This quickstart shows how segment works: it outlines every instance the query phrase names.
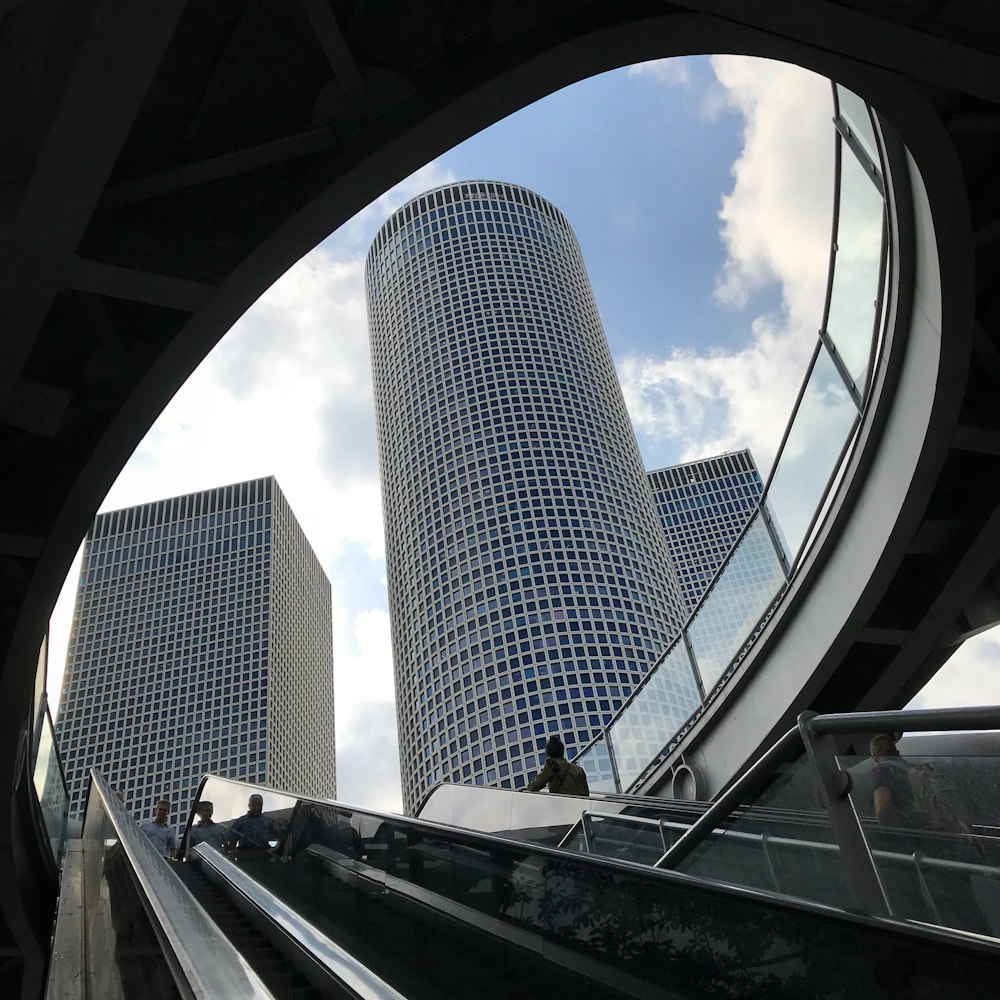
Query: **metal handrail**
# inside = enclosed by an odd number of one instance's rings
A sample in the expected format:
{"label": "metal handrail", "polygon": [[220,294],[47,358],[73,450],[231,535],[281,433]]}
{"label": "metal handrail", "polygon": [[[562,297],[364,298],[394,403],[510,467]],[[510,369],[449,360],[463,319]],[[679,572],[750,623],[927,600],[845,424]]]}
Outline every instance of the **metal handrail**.
{"label": "metal handrail", "polygon": [[361,1000],[407,1000],[404,996],[370,970],[347,951],[302,917],[279,898],[214,849],[205,845],[196,845],[189,855],[217,875],[219,879],[234,890],[249,909],[265,918],[268,925],[278,930],[314,974],[301,970],[321,990],[329,989],[332,980]]}
{"label": "metal handrail", "polygon": [[918,709],[872,712],[838,713],[813,716],[809,724],[815,733],[824,735],[893,732],[973,731],[983,729],[1000,729],[1000,706],[977,707],[938,709]]}
{"label": "metal handrail", "polygon": [[[239,997],[243,1000],[273,1000],[273,996],[256,973],[200,906],[150,841],[140,830],[134,819],[112,792],[98,771],[92,768],[89,794],[98,798],[131,867],[142,903],[160,940],[174,961],[168,963],[184,981],[180,984],[185,994],[206,1000],[222,997]],[[85,827],[84,834],[84,851],[92,850]]]}

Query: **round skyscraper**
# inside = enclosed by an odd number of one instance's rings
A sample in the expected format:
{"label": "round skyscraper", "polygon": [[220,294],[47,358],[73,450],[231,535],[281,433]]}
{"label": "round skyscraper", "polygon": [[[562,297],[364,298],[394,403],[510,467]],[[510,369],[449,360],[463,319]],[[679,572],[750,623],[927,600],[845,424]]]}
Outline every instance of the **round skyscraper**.
{"label": "round skyscraper", "polygon": [[[453,184],[425,193],[398,210],[380,230],[367,256],[366,276],[385,524],[404,805],[410,811],[436,780],[520,787],[541,766],[547,735],[560,733],[570,757],[605,725],[681,626],[682,602],[578,244],[565,216],[538,195],[512,184],[477,181]],[[677,678],[677,712],[685,718],[695,693],[693,678]]]}

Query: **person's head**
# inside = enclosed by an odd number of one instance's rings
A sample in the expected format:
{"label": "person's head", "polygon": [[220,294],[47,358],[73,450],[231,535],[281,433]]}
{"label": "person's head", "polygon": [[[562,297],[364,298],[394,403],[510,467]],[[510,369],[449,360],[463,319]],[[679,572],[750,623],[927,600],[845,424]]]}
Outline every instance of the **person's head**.
{"label": "person's head", "polygon": [[546,753],[548,757],[557,758],[562,758],[564,755],[564,746],[560,738],[555,735],[550,736],[546,745]]}
{"label": "person's head", "polygon": [[162,825],[166,823],[170,812],[171,805],[169,800],[161,799],[155,804],[154,811],[154,820],[157,824]]}
{"label": "person's head", "polygon": [[873,761],[877,763],[889,757],[899,756],[899,752],[896,746],[896,738],[894,734],[882,733],[874,736],[870,742],[870,754]]}
{"label": "person's head", "polygon": [[214,810],[214,804],[206,800],[202,800],[196,806],[195,811],[202,823],[211,823]]}
{"label": "person's head", "polygon": [[261,814],[263,806],[263,799],[261,795],[257,794],[254,794],[249,797],[248,804],[248,810],[251,815],[256,816]]}

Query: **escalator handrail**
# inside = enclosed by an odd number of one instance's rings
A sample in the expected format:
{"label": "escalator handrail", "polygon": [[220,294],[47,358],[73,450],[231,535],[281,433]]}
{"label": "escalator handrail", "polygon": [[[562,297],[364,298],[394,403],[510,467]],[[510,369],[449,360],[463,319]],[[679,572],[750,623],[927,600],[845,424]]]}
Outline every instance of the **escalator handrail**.
{"label": "escalator handrail", "polygon": [[[89,795],[97,795],[131,868],[142,903],[161,942],[174,975],[184,978],[179,984],[187,995],[210,1000],[221,997],[238,997],[242,1000],[273,1000],[273,995],[256,973],[194,899],[177,875],[139,828],[131,814],[112,792],[100,773],[92,768]],[[86,826],[83,832],[85,853],[91,847]]]}
{"label": "escalator handrail", "polygon": [[270,891],[213,848],[201,843],[192,849],[190,857],[197,859],[197,863],[212,870],[227,887],[237,893],[261,915],[306,961],[327,981],[317,986],[326,994],[332,981],[358,1000],[406,1000],[406,998]]}

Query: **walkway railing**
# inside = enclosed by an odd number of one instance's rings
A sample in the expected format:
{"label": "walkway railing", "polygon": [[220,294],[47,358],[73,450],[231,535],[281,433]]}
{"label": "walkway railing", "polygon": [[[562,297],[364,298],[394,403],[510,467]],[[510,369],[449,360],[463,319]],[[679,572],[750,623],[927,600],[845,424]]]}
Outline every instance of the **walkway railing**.
{"label": "walkway railing", "polygon": [[904,919],[915,919],[995,937],[1000,936],[1000,838],[996,834],[1000,794],[997,789],[995,759],[964,754],[944,758],[916,756],[900,763],[904,775],[909,767],[929,764],[969,805],[975,824],[967,828],[932,829],[931,818],[914,813],[906,829],[879,825],[873,813],[873,781],[868,756],[841,752],[834,740],[866,743],[876,733],[1000,730],[1000,707],[820,715],[804,712],[796,726],[689,826],[682,823],[589,810],[583,814],[579,833],[586,851],[629,861],[660,854],[651,864],[704,878]]}

